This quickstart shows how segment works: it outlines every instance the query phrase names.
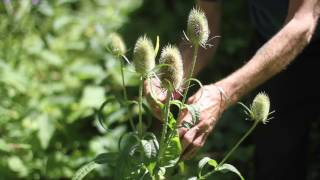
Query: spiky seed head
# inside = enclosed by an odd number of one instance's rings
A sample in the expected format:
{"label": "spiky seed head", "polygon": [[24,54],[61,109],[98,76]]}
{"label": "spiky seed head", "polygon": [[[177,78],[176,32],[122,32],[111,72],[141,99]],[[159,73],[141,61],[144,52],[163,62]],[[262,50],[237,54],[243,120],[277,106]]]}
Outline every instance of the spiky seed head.
{"label": "spiky seed head", "polygon": [[270,109],[270,100],[267,94],[266,94],[262,92],[258,94],[257,94],[253,101],[253,102],[251,105],[252,119],[256,121],[259,121],[265,124],[267,121]]}
{"label": "spiky seed head", "polygon": [[160,64],[164,64],[164,65],[160,70],[160,78],[163,86],[169,89],[167,81],[169,81],[173,86],[173,88],[178,89],[181,85],[183,77],[183,65],[182,58],[181,54],[179,50],[176,46],[167,45],[167,46],[163,48],[159,60]]}
{"label": "spiky seed head", "polygon": [[152,70],[155,66],[155,54],[154,47],[151,40],[145,36],[141,36],[143,37],[139,37],[135,44],[133,56],[133,60],[135,67],[136,71],[141,74],[144,74]]}
{"label": "spiky seed head", "polygon": [[108,45],[110,50],[112,51],[110,52],[116,56],[119,56],[124,55],[126,51],[126,47],[124,42],[120,35],[116,33],[111,33],[109,36],[109,41]]}
{"label": "spiky seed head", "polygon": [[208,23],[207,19],[203,11],[199,9],[195,8],[193,8],[190,13],[188,18],[187,29],[187,35],[193,45],[199,44],[197,45],[205,46],[207,42],[209,35],[210,31],[209,33]]}

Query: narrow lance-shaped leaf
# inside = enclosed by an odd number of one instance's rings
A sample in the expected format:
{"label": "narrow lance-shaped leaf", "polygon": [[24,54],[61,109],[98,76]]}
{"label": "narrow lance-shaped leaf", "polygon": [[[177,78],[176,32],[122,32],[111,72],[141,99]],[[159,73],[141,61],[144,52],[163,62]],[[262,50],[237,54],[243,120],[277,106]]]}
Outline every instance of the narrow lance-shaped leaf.
{"label": "narrow lance-shaped leaf", "polygon": [[241,174],[233,165],[229,164],[224,164],[216,168],[216,171],[220,171],[224,173],[225,173],[229,171],[234,173],[238,175],[241,179],[242,180],[244,180],[243,176]]}

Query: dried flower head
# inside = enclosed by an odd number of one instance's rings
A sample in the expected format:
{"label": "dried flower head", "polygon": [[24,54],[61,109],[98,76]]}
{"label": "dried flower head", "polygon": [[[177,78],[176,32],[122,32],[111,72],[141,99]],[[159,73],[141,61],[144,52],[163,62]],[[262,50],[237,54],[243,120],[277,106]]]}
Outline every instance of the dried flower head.
{"label": "dried flower head", "polygon": [[253,101],[252,105],[251,103],[251,109],[250,107],[252,119],[256,121],[259,121],[265,124],[268,120],[268,117],[270,109],[270,100],[267,94],[266,94],[262,92],[262,93],[257,94]]}
{"label": "dried flower head", "polygon": [[109,48],[111,51],[111,53],[117,56],[119,56],[124,55],[126,51],[126,47],[124,42],[120,35],[116,33],[111,33],[109,36]]}
{"label": "dried flower head", "polygon": [[163,48],[161,53],[160,60],[160,64],[164,64],[164,65],[160,70],[160,78],[162,83],[164,87],[168,88],[168,84],[167,81],[169,81],[173,86],[173,88],[178,89],[181,85],[183,77],[183,65],[182,58],[181,54],[179,50],[176,46],[167,45],[167,46]]}
{"label": "dried flower head", "polygon": [[193,45],[198,45],[205,46],[207,42],[209,35],[210,32],[209,31],[207,19],[204,13],[204,12],[199,9],[193,8],[190,13],[188,18],[187,29],[187,35]]}
{"label": "dried flower head", "polygon": [[145,74],[150,71],[155,67],[155,53],[153,45],[150,39],[145,36],[141,37],[139,37],[135,45],[134,50],[133,56],[133,60],[135,67],[136,71],[141,74]]}

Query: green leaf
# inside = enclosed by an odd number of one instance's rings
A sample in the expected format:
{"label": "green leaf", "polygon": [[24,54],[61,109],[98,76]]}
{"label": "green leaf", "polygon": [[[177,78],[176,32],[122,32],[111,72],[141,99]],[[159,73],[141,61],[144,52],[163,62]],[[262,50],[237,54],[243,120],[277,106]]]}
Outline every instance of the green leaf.
{"label": "green leaf", "polygon": [[41,58],[45,61],[50,65],[59,66],[63,65],[63,61],[61,57],[57,54],[54,53],[54,52],[46,50],[44,50],[38,55],[40,55],[40,59]]}
{"label": "green leaf", "polygon": [[72,178],[72,180],[81,180],[94,169],[99,165],[94,162],[90,162],[86,164],[79,169]]}
{"label": "green leaf", "polygon": [[197,180],[198,178],[194,176],[195,177],[191,177],[186,180]]}
{"label": "green leaf", "polygon": [[92,161],[84,165],[76,172],[72,178],[72,180],[81,180],[88,174],[97,167],[102,164],[106,164],[106,163],[110,164],[114,163],[117,159],[118,157],[118,153],[104,153],[100,154]]}
{"label": "green leaf", "polygon": [[233,165],[229,164],[224,164],[216,168],[216,171],[220,171],[224,173],[228,172],[229,171],[230,171],[238,175],[241,179],[242,180],[244,180],[243,176],[241,174]]}
{"label": "green leaf", "polygon": [[183,103],[179,100],[171,100],[170,103],[170,105],[174,105],[178,107],[179,108],[184,108],[184,104],[181,104]]}
{"label": "green leaf", "polygon": [[2,151],[9,152],[10,150],[10,148],[8,144],[2,139],[0,139],[0,151]]}
{"label": "green leaf", "polygon": [[144,156],[148,158],[149,159],[154,158],[156,157],[158,152],[155,145],[154,146],[154,142],[151,140],[141,140],[142,148],[143,148]]}
{"label": "green leaf", "polygon": [[172,114],[173,113],[169,113],[168,126],[168,135],[166,138],[165,144],[166,146],[164,149],[163,157],[158,158],[160,159],[159,167],[164,167],[166,168],[175,166],[176,164],[179,160],[182,150],[182,149],[178,132],[176,129],[176,121]]}
{"label": "green leaf", "polygon": [[179,160],[182,150],[181,144],[180,143],[180,139],[177,130],[172,130],[174,131],[170,131],[168,138],[166,141],[167,142],[166,146],[167,145],[163,154],[163,157],[160,157],[160,162],[159,166],[161,167],[165,167],[166,168],[175,166]]}
{"label": "green leaf", "polygon": [[177,124],[175,119],[172,113],[170,111],[169,114],[169,119],[168,126],[171,131],[174,131],[176,128],[176,124]]}
{"label": "green leaf", "polygon": [[208,157],[205,157],[199,161],[198,167],[201,169],[207,164],[209,164],[209,165],[214,167],[214,169],[217,165],[217,164],[216,160],[212,159]]}
{"label": "green leaf", "polygon": [[104,88],[97,86],[88,86],[84,89],[81,101],[81,105],[85,107],[88,107],[99,108],[105,98],[104,92],[105,94]]}
{"label": "green leaf", "polygon": [[202,177],[202,173],[203,167],[207,164],[208,164],[213,167],[216,168],[216,166],[219,164],[216,162],[217,161],[208,157],[205,157],[203,158],[199,161],[198,166],[200,170],[199,173],[199,177]]}
{"label": "green leaf", "polygon": [[150,158],[156,158],[159,152],[159,143],[156,137],[153,133],[147,133],[144,138],[147,140],[151,147],[151,154]]}
{"label": "green leaf", "polygon": [[19,173],[19,176],[26,176],[28,174],[28,170],[26,166],[24,164],[22,160],[17,156],[13,156],[8,159],[8,165],[11,170],[15,172]]}
{"label": "green leaf", "polygon": [[200,119],[200,109],[199,105],[193,104],[189,104],[191,105],[185,105],[190,113],[192,117],[192,122],[190,122],[184,121],[182,125],[184,127],[188,128],[188,129],[192,128],[195,124],[197,124]]}
{"label": "green leaf", "polygon": [[119,158],[116,163],[115,167],[116,167],[113,174],[113,179],[117,180],[128,179],[139,179],[143,176],[144,176],[147,170],[142,162],[143,160],[141,157],[141,143],[139,139],[135,133],[128,133],[121,138],[121,142],[119,144]]}
{"label": "green leaf", "polygon": [[108,163],[110,164],[114,163],[117,159],[118,157],[118,153],[116,152],[111,152],[107,153],[103,153],[98,155],[94,160],[95,163],[98,164],[104,164]]}
{"label": "green leaf", "polygon": [[41,146],[44,150],[45,149],[48,147],[51,137],[52,137],[55,130],[54,124],[53,123],[51,118],[50,120],[47,114],[42,114],[38,119],[39,128],[38,133],[38,138],[40,141]]}

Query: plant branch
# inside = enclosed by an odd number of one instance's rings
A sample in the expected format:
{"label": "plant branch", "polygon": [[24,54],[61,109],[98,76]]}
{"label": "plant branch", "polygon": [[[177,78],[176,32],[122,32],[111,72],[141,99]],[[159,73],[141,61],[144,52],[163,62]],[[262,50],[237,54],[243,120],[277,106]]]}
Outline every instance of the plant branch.
{"label": "plant branch", "polygon": [[[188,75],[186,88],[184,92],[183,97],[182,104],[186,104],[185,103],[187,96],[190,84],[191,81],[188,79],[192,78],[196,62],[197,58],[198,51],[199,45],[197,44],[195,45],[194,46],[193,53],[192,64],[192,68],[191,66],[190,73]],[[181,112],[181,107],[180,107],[178,115],[179,116]]]}
{"label": "plant branch", "polygon": [[[122,60],[120,60],[121,65],[120,67],[122,80],[123,94],[126,106],[129,111],[128,98],[126,88],[124,76],[124,70],[123,72],[124,64]],[[130,111],[129,112],[129,122],[131,127],[135,132],[135,127],[132,119]]]}
{"label": "plant branch", "polygon": [[203,179],[205,179],[217,171],[214,170],[216,169],[223,165],[226,161],[233,153],[239,146],[248,136],[249,135],[250,135],[257,125],[258,125],[259,121],[255,121],[253,125],[251,127],[246,133],[236,144],[228,153],[223,159],[216,167],[213,171],[210,172],[203,176]]}
{"label": "plant branch", "polygon": [[139,120],[138,129],[140,137],[142,137],[143,133],[142,120],[142,103],[143,87],[144,80],[143,76],[140,77],[139,90]]}
{"label": "plant branch", "polygon": [[163,113],[164,113],[164,121],[161,137],[160,141],[160,145],[159,158],[161,158],[165,150],[165,141],[167,133],[168,120],[170,109],[170,105],[172,90],[171,92],[170,87],[167,91],[167,94],[166,101]]}

